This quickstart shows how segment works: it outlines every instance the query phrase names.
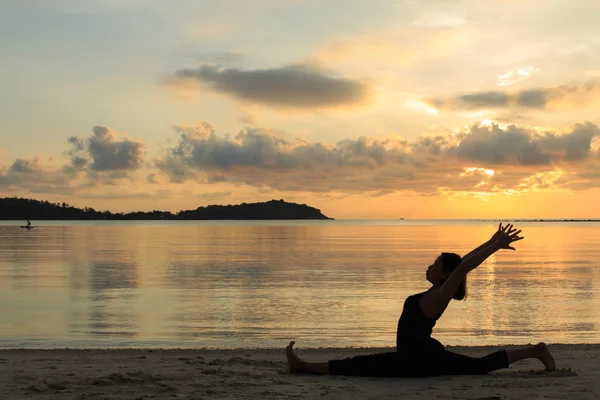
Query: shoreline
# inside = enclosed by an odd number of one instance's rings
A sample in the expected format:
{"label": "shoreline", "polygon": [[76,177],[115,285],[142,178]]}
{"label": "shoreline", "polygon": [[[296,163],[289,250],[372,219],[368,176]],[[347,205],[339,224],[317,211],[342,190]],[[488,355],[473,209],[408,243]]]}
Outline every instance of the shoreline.
{"label": "shoreline", "polygon": [[[557,371],[545,372],[539,360],[524,360],[500,371],[478,376],[448,376],[425,378],[377,378],[289,374],[283,348],[257,349],[170,349],[148,348],[143,349],[121,348],[67,349],[0,349],[0,398],[13,399],[121,399],[173,398],[186,399],[292,399],[307,398],[347,399],[414,398],[441,399],[453,398],[519,400],[526,398],[568,399],[596,399],[600,397],[600,344],[549,344],[557,363]],[[307,361],[320,361],[388,351],[393,348],[304,348],[298,343],[298,355]],[[481,356],[502,348],[519,347],[523,345],[503,346],[447,346],[451,350],[473,356]]]}
{"label": "shoreline", "polygon": [[[74,351],[162,351],[166,352],[175,351],[194,351],[219,352],[224,351],[228,352],[237,351],[269,352],[286,349],[285,348],[289,341],[283,341],[281,347],[162,347],[158,346],[136,347],[103,347],[99,346],[91,347],[0,347],[0,353],[6,352],[21,351],[26,352],[33,351],[63,351],[67,352]],[[307,351],[329,351],[333,352],[346,351],[354,352],[355,351],[387,352],[395,350],[395,346],[348,346],[340,347],[309,347],[301,346],[301,342],[296,342],[295,346]],[[444,344],[444,347],[450,350],[488,349],[509,348],[516,348],[536,344],[532,342],[527,343],[495,344],[458,345]],[[569,346],[598,346],[600,349],[600,343],[573,343],[553,342],[541,340],[550,346],[562,347]]]}

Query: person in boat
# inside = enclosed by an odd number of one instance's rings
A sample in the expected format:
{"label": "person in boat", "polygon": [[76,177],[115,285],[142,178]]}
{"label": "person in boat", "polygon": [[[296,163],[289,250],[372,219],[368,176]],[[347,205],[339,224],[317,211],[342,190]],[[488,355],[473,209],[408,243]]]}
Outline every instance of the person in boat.
{"label": "person in boat", "polygon": [[27,221],[27,225],[25,226],[30,227],[31,225],[31,223],[28,219]]}
{"label": "person in boat", "polygon": [[431,337],[432,330],[452,299],[461,300],[466,299],[467,289],[467,274],[476,268],[493,254],[502,249],[516,250],[510,244],[523,239],[521,232],[509,224],[503,227],[501,223],[493,236],[486,242],[463,257],[453,253],[442,253],[426,271],[426,278],[432,285],[427,291],[409,296],[406,300],[397,326],[396,351],[366,355],[361,355],[350,358],[331,360],[324,362],[306,362],[296,355],[293,348],[295,342],[291,341],[285,350],[291,373],[327,374],[353,376],[386,377],[422,377],[446,375],[484,374],[507,367],[517,361],[531,358],[540,360],[544,364],[546,372],[556,369],[555,361],[546,344],[542,342],[522,348],[500,350],[482,357],[472,357],[447,350],[439,341]]}

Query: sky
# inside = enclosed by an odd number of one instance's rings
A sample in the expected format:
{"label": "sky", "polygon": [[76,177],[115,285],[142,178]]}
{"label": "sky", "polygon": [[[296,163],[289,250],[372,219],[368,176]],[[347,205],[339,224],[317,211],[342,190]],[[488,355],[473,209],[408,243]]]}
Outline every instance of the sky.
{"label": "sky", "polygon": [[113,211],[193,209],[210,204],[235,204],[278,199],[310,205],[337,219],[459,218],[600,218],[600,195],[600,32],[597,27],[600,4],[597,0],[486,0],[324,0],[97,0],[0,0],[0,89],[0,198],[17,196]]}

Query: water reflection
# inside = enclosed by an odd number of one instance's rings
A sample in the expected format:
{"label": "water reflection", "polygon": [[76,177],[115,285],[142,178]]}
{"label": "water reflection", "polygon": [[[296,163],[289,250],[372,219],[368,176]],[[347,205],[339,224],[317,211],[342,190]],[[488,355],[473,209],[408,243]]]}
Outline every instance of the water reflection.
{"label": "water reflection", "polygon": [[136,264],[123,262],[101,263],[95,262],[90,265],[90,303],[88,333],[94,335],[104,335],[109,334],[127,336],[136,336],[137,334],[139,316],[136,309],[137,299],[137,291],[128,289],[134,289],[138,287],[138,273]]}
{"label": "water reflection", "polygon": [[[464,254],[488,238],[494,228],[492,224],[440,225],[353,225],[332,221],[313,223],[303,225],[217,224],[94,224],[66,226],[46,226],[30,231],[0,225],[0,347],[29,346],[177,346],[250,347],[281,346],[281,342],[293,337],[306,346],[393,346],[396,323],[407,295],[426,289],[425,269],[442,250]],[[501,252],[492,257],[470,276],[468,302],[453,302],[436,327],[435,335],[447,344],[491,344],[545,340],[557,342],[598,342],[600,338],[598,302],[600,273],[600,250],[596,245],[600,236],[600,226],[538,225],[525,226],[526,238],[515,252]]]}

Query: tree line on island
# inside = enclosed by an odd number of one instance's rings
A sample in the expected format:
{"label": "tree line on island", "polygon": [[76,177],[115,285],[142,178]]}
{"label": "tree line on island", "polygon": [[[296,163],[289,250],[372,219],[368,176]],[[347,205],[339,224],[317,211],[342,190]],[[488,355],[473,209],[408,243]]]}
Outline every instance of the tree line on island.
{"label": "tree line on island", "polygon": [[305,204],[290,203],[283,200],[271,200],[266,202],[246,203],[235,205],[211,205],[197,208],[193,210],[183,210],[175,213],[156,210],[146,212],[138,211],[123,213],[113,213],[109,211],[97,211],[91,207],[78,208],[65,203],[54,203],[30,199],[13,197],[13,198],[0,198],[0,220],[137,220],[285,220],[308,219],[326,220],[333,219],[322,214],[320,210]]}

